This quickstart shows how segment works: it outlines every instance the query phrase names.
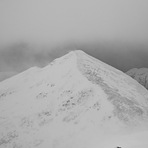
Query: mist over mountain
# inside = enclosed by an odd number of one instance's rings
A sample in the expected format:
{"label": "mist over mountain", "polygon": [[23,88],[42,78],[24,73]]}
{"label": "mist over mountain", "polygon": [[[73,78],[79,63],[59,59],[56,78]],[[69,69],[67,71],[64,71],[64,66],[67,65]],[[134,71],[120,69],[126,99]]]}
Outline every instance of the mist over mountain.
{"label": "mist over mountain", "polygon": [[10,77],[12,72],[19,73],[33,66],[43,67],[49,64],[54,59],[64,55],[65,54],[74,49],[78,49],[82,50],[92,56],[114,67],[124,72],[125,72],[135,67],[139,68],[146,67],[147,67],[147,56],[148,52],[147,48],[148,48],[146,45],[121,42],[97,41],[91,41],[87,43],[85,42],[77,42],[65,43],[59,44],[52,46],[48,44],[33,44],[25,42],[20,42],[3,46],[0,47],[0,72],[6,72],[6,73],[10,72]]}
{"label": "mist over mountain", "polygon": [[148,134],[148,91],[137,82],[126,74],[119,70],[79,50],[77,50],[68,52],[68,54],[56,59],[46,66],[42,68],[37,67],[33,67],[0,83],[0,147],[6,148],[11,147],[51,148],[113,148],[117,147],[128,148],[147,148],[148,144],[147,140]]}
{"label": "mist over mountain", "polygon": [[2,81],[15,75],[19,73],[13,72],[8,71],[10,72],[0,72],[0,81]]}
{"label": "mist over mountain", "polygon": [[147,7],[148,5],[148,1],[144,0],[140,1],[136,0],[124,1],[111,0],[113,1],[95,0],[76,0],[72,1],[66,0],[20,0],[22,1],[14,0],[0,0],[0,16],[1,20],[0,27],[0,72],[9,73],[9,76],[13,72],[19,73],[33,66],[43,67],[49,64],[53,60],[66,54],[74,49],[82,50],[92,56],[124,72],[136,67],[138,68],[147,67],[148,43],[148,16],[147,18],[148,11]]}

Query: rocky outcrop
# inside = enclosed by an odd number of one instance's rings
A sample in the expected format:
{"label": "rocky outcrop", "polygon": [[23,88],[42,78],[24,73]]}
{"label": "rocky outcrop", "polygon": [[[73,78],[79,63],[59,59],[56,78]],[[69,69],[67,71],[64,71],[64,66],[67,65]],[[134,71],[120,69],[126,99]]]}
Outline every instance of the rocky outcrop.
{"label": "rocky outcrop", "polygon": [[138,68],[134,68],[130,70],[125,73],[130,76],[137,81],[147,89],[148,89],[148,68],[144,68],[136,69]]}

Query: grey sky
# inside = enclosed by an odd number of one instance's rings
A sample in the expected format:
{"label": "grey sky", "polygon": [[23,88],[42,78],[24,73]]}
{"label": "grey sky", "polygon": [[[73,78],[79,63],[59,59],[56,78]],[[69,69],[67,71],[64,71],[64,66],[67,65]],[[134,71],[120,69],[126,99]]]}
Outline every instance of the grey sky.
{"label": "grey sky", "polygon": [[80,40],[84,41],[96,39],[107,40],[125,40],[133,42],[147,42],[148,38],[148,0],[0,0],[0,42],[5,43],[12,42],[20,40],[20,41],[39,42],[43,43],[54,44],[60,42],[71,41],[76,40]]}
{"label": "grey sky", "polygon": [[41,66],[45,66],[55,58],[65,54],[74,47],[79,48],[91,55],[123,71],[126,71],[134,67],[147,67],[148,59],[147,61],[148,49],[148,0],[0,0],[0,72],[6,72],[10,71],[13,73],[22,71],[34,65]]}

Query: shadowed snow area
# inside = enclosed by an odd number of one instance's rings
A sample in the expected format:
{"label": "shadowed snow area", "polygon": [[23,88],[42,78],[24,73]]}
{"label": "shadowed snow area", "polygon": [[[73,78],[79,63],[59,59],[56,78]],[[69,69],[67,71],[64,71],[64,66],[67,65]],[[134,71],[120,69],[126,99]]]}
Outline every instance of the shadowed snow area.
{"label": "shadowed snow area", "polygon": [[66,148],[116,148],[117,146],[123,148],[147,148],[148,144],[147,140],[148,134],[148,91],[133,79],[122,72],[98,60],[79,50],[70,52],[64,56],[55,60],[44,68],[40,68],[34,67],[0,83],[0,147],[3,148]]}

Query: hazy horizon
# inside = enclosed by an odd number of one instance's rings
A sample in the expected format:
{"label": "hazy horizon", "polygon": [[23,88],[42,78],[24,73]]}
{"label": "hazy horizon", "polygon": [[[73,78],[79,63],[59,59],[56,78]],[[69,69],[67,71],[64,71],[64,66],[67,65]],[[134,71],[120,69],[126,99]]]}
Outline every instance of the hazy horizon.
{"label": "hazy horizon", "polygon": [[114,0],[110,1],[106,0],[62,0],[64,1],[56,0],[0,0],[0,17],[1,21],[0,26],[0,72],[4,72],[17,73],[36,65],[42,67],[46,65],[54,59],[63,55],[74,48],[82,50],[104,62],[124,72],[128,71],[129,69],[137,67],[137,68],[146,67],[148,62],[147,58],[148,52],[148,1],[144,0],[140,1],[136,0],[126,0],[122,1]]}
{"label": "hazy horizon", "polygon": [[73,42],[75,43],[70,43],[52,46],[51,46],[44,44],[29,44],[24,42],[16,43],[1,47],[0,54],[0,72],[9,71],[20,72],[34,66],[43,67],[47,65],[51,62],[56,58],[60,57],[68,53],[69,51],[74,50],[82,50],[88,54],[114,67],[124,72],[125,72],[133,68],[138,68],[147,67],[147,51],[148,47],[144,45],[140,44],[132,44],[120,42],[115,43],[113,42],[109,42],[105,41],[107,42],[97,42],[79,43]]}

